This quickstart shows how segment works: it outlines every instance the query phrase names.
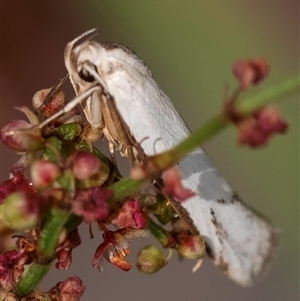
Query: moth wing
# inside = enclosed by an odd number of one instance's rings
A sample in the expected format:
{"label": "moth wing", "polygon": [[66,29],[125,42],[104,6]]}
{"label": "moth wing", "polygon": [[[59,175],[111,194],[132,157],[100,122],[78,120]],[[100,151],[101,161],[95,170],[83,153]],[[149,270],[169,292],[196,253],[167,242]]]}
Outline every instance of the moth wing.
{"label": "moth wing", "polygon": [[[277,230],[263,218],[241,202],[237,195],[219,173],[203,150],[199,148],[178,163],[182,176],[183,185],[198,194],[181,203],[189,214],[199,232],[205,239],[209,253],[214,262],[218,266],[232,279],[243,286],[251,285],[265,270],[273,256],[274,250],[277,244]],[[114,100],[118,110],[137,142],[139,142],[147,155],[157,154],[171,148],[180,142],[191,133],[169,99],[163,92],[152,76],[146,65],[134,55],[129,56],[124,53],[127,57],[123,59],[118,56],[108,54],[108,62],[119,67],[105,76],[104,80]]]}
{"label": "moth wing", "polygon": [[208,253],[215,264],[219,267],[233,280],[242,285],[247,286],[251,285],[260,278],[267,270],[273,258],[278,243],[277,232],[275,228],[267,221],[257,213],[243,203],[239,197],[232,189],[225,180],[218,172],[204,152],[198,149],[183,160],[179,164],[182,175],[182,181],[184,186],[199,194],[190,198],[181,204],[189,214],[194,224],[204,238],[208,248]]}

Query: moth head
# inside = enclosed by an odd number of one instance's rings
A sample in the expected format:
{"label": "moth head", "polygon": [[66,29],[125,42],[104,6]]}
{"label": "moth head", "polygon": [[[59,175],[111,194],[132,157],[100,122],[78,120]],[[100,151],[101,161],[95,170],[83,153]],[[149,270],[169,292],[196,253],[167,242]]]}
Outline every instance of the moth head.
{"label": "moth head", "polygon": [[138,57],[132,50],[122,45],[115,43],[105,43],[101,44],[95,41],[87,40],[85,38],[96,30],[90,30],[68,43],[65,49],[65,64],[70,75],[71,81],[77,94],[82,93],[96,84],[100,84],[104,90],[109,91],[107,84],[113,77],[117,76],[119,79],[119,74],[125,72],[131,76],[135,77],[144,76],[152,76],[150,69]]}
{"label": "moth head", "polygon": [[98,67],[102,59],[102,46],[98,43],[94,41],[86,41],[82,42],[78,45],[76,45],[86,34],[85,34],[68,43],[65,49],[64,57],[66,67],[70,75],[71,80],[77,94],[85,91],[95,84],[99,82]]}

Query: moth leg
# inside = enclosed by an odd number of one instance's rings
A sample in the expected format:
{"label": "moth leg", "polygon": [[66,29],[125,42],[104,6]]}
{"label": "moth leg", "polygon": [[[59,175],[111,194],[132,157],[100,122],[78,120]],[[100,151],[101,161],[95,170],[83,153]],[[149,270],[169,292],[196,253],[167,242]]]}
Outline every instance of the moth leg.
{"label": "moth leg", "polygon": [[109,142],[115,144],[123,157],[127,157],[129,161],[130,168],[133,168],[137,159],[133,149],[136,143],[131,135],[129,130],[125,123],[121,117],[115,105],[113,98],[108,94],[103,94],[101,97],[101,105],[102,109],[105,128],[104,133]]}
{"label": "moth leg", "polygon": [[95,142],[99,140],[100,139],[102,139],[104,134],[103,133],[102,129],[96,129],[95,131],[94,127],[93,129],[90,123],[85,123],[83,127],[83,133],[82,135],[85,139],[90,141],[91,142]]}
{"label": "moth leg", "polygon": [[108,142],[109,149],[111,162],[112,162],[114,166],[118,166],[117,165],[115,154],[115,150],[114,145],[112,142]]}
{"label": "moth leg", "polygon": [[134,155],[133,148],[132,146],[128,146],[127,149],[127,155],[129,162],[130,169],[133,169],[135,165],[136,159]]}
{"label": "moth leg", "polygon": [[125,138],[125,139],[120,142],[121,147],[120,148],[121,155],[125,156],[128,158],[129,164],[131,169],[137,165],[140,165],[146,158],[147,157],[142,148],[140,144],[135,139],[131,134],[129,128],[122,118],[118,113],[117,109],[115,108],[118,120],[118,122],[121,126],[122,130],[121,136]]}

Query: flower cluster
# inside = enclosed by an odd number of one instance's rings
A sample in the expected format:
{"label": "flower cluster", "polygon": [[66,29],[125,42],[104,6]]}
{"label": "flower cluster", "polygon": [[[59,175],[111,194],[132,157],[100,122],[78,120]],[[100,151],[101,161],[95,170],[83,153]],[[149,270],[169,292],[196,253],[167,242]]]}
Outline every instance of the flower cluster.
{"label": "flower cluster", "polygon": [[272,136],[278,133],[285,133],[288,127],[288,122],[282,119],[281,113],[279,109],[273,106],[268,106],[262,107],[245,114],[241,113],[238,107],[237,96],[243,91],[247,90],[252,86],[260,84],[267,76],[269,72],[269,63],[263,58],[255,58],[257,59],[240,60],[234,63],[232,69],[234,75],[238,81],[239,88],[229,100],[225,101],[225,116],[231,120],[238,128],[238,142],[242,145],[246,145],[255,148],[262,147],[266,145],[270,138]]}
{"label": "flower cluster", "polygon": [[[46,268],[54,260],[56,269],[67,270],[72,263],[72,251],[81,244],[78,227],[82,222],[90,224],[95,223],[99,225],[103,239],[95,251],[92,266],[102,271],[104,259],[124,271],[131,270],[132,264],[125,259],[130,251],[130,241],[148,236],[148,229],[154,234],[164,247],[175,249],[184,255],[192,244],[183,242],[178,233],[167,231],[149,217],[153,213],[161,223],[167,223],[177,218],[173,208],[167,204],[167,198],[175,197],[182,201],[195,194],[182,186],[177,169],[172,169],[164,174],[165,185],[161,192],[157,191],[157,195],[140,195],[135,193],[131,196],[114,200],[113,183],[118,181],[119,173],[109,159],[92,146],[86,134],[90,132],[89,126],[82,123],[76,110],[64,114],[48,123],[42,122],[38,116],[26,108],[19,108],[27,117],[29,122],[21,120],[12,121],[1,128],[1,141],[22,156],[11,169],[11,178],[0,184],[0,220],[2,224],[1,234],[7,233],[15,239],[15,249],[6,251],[7,246],[3,245],[4,252],[0,256],[0,289],[6,292],[7,300],[18,300],[23,297],[38,299],[73,301],[79,300],[85,288],[79,278],[73,277],[59,283],[47,292],[39,292],[34,290],[35,281],[32,287],[22,280],[27,266],[25,277],[37,269]],[[34,107],[42,117],[47,118],[58,112],[64,105],[64,95],[59,89],[49,102],[48,95],[54,90],[46,89],[36,93],[33,99]],[[145,273],[154,272],[166,265],[168,258],[154,246],[143,250],[137,264],[138,268]],[[201,249],[193,248],[195,254],[201,254],[205,243],[201,242]],[[17,232],[24,234],[12,235]],[[116,228],[111,231],[108,227]]]}

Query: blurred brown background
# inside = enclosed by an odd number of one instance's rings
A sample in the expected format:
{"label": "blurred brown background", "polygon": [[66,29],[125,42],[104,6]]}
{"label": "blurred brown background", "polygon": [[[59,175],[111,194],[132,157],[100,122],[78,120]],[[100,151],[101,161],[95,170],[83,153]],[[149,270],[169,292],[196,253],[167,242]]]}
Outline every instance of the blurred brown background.
{"label": "blurred brown background", "polygon": [[[298,0],[210,1],[133,1],[105,1],[11,0],[1,2],[1,124],[15,118],[24,118],[19,112],[12,110],[15,105],[30,105],[31,97],[38,90],[52,86],[65,72],[63,53],[66,43],[88,29],[95,27],[99,29],[98,41],[115,41],[131,47],[147,62],[161,86],[170,97],[190,127],[195,129],[219,110],[222,92],[225,81],[233,87],[235,83],[230,71],[231,64],[235,59],[259,56],[266,56],[271,64],[271,74],[265,86],[299,73],[299,29]],[[74,252],[74,265],[66,272],[52,270],[40,287],[45,290],[71,275],[80,275],[87,287],[83,300],[244,300],[299,300],[299,117],[298,96],[296,92],[279,104],[291,124],[289,134],[275,138],[267,148],[254,151],[237,146],[234,129],[229,129],[204,147],[224,175],[247,202],[268,216],[282,231],[281,245],[277,259],[267,277],[253,288],[240,288],[225,277],[207,260],[196,274],[190,273],[193,263],[188,261],[179,262],[174,258],[168,266],[156,275],[149,276],[141,274],[135,269],[127,273],[120,271],[105,262],[103,275],[91,267],[92,256],[101,239],[100,232],[92,242],[88,238],[87,226],[80,228],[85,242]],[[1,181],[6,179],[10,168],[18,156],[11,153],[1,145]],[[151,242],[144,240],[132,244],[133,248],[130,260],[134,262],[136,253],[140,247]],[[68,98],[74,94],[68,85]]]}

